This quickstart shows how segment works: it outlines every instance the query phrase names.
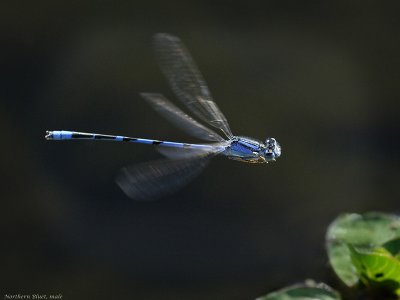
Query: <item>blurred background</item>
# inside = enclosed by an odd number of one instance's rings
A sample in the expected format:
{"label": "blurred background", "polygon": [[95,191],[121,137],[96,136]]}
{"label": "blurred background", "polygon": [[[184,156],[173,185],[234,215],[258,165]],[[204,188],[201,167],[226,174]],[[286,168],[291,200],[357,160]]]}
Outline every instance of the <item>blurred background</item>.
{"label": "blurred background", "polygon": [[[397,213],[399,209],[399,74],[400,30],[399,5],[389,1],[192,1],[5,1],[0,4],[1,27],[0,32],[0,94],[2,194],[1,201],[1,266],[0,293],[61,293],[65,299],[253,299],[275,289],[310,278],[337,286],[338,282],[329,267],[324,247],[324,237],[327,226],[340,213],[376,210]],[[158,32],[168,32],[182,38],[201,70],[217,103],[228,119],[233,133],[262,139],[272,135],[282,144],[283,155],[276,163],[267,165],[248,165],[217,157],[203,173],[184,189],[157,202],[135,202],[125,196],[115,184],[114,179],[120,167],[161,158],[151,146],[88,141],[50,142],[44,139],[45,130],[73,130],[192,142],[197,142],[171,125],[150,108],[139,96],[138,92],[161,92],[171,99],[175,99],[158,67],[151,48],[151,37]]]}

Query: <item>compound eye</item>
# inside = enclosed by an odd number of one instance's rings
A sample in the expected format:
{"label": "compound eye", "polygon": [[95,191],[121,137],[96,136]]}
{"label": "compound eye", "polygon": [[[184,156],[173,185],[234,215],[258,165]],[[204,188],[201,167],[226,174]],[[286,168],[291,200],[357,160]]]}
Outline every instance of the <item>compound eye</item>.
{"label": "compound eye", "polygon": [[266,142],[266,146],[269,150],[270,149],[274,148],[275,144],[275,141],[272,139],[267,139]]}
{"label": "compound eye", "polygon": [[267,146],[274,145],[276,142],[277,141],[273,138],[267,138],[266,140],[266,144]]}

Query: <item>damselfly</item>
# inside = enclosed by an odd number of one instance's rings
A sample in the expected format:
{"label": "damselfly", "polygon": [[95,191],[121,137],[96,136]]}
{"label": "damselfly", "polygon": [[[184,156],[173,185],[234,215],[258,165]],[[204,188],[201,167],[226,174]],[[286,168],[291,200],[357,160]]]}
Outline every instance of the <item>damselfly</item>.
{"label": "damselfly", "polygon": [[213,100],[208,88],[202,76],[188,51],[179,38],[165,33],[159,33],[154,36],[154,47],[161,68],[175,94],[193,115],[206,124],[215,128],[217,133],[195,120],[169,101],[163,95],[155,93],[142,93],[141,96],[157,111],[167,119],[190,135],[209,142],[198,144],[193,144],[138,138],[71,131],[46,131],[46,140],[63,140],[84,139],[118,141],[156,145],[160,153],[167,158],[123,168],[116,180],[118,184],[129,197],[136,199],[148,199],[155,198],[163,194],[175,191],[187,183],[199,173],[207,164],[212,157],[218,154],[224,155],[231,159],[249,163],[267,163],[274,160],[281,155],[281,147],[274,138],[267,138],[265,143],[252,138],[237,136],[233,135],[225,117]]}

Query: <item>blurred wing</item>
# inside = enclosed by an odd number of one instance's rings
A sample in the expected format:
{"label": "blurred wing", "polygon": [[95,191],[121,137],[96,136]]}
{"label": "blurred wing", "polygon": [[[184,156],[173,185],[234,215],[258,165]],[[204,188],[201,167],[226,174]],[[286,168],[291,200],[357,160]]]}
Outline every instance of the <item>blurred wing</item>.
{"label": "blurred wing", "polygon": [[175,125],[187,133],[191,135],[200,139],[211,141],[216,141],[221,142],[225,140],[222,137],[208,128],[204,126],[186,114],[181,110],[173,104],[166,98],[162,94],[148,93],[141,93],[141,95],[147,102],[151,104],[154,109],[161,114],[168,120]]}
{"label": "blurred wing", "polygon": [[180,159],[193,157],[200,156],[211,155],[215,155],[224,151],[228,145],[228,142],[224,142],[222,143],[218,143],[210,145],[211,144],[205,145],[197,145],[200,147],[192,148],[194,147],[185,148],[165,147],[161,146],[157,146],[158,152],[168,158],[173,159]]}
{"label": "blurred wing", "polygon": [[227,121],[225,117],[214,102],[207,86],[203,78],[188,51],[179,38],[163,33],[159,33],[154,36],[154,47],[162,70],[169,82],[173,91],[184,104],[198,117],[205,122],[219,129],[229,138],[233,136]]}
{"label": "blurred wing", "polygon": [[205,168],[209,161],[210,155],[206,155],[204,156],[193,157],[185,159],[169,160],[167,159],[145,163],[123,168],[118,176],[116,180],[118,184],[128,197],[137,200],[154,200],[164,194],[171,194],[190,182],[195,177]]}

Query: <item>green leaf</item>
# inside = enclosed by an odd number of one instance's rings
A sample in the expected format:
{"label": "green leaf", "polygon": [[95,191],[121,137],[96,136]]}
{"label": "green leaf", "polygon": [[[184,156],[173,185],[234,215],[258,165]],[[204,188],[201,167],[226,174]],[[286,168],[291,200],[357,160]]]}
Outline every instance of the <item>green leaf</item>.
{"label": "green leaf", "polygon": [[382,247],[389,251],[393,256],[397,256],[397,258],[399,258],[400,252],[400,238],[398,238],[389,241],[382,245]]}
{"label": "green leaf", "polygon": [[308,280],[303,284],[294,285],[258,298],[255,300],[341,300],[340,295],[334,290],[325,284],[323,283],[316,283],[312,280]]}
{"label": "green leaf", "polygon": [[[400,238],[400,219],[398,216],[381,213],[373,212],[364,214],[344,214],[340,216],[329,226],[326,237],[327,250],[330,263],[338,276],[347,286],[355,286],[359,281],[359,274],[351,258],[348,244],[358,247],[370,248],[371,249],[381,246],[392,240]],[[397,246],[391,245],[394,250]]]}
{"label": "green leaf", "polygon": [[361,280],[365,285],[374,286],[380,286],[391,290],[400,295],[400,261],[392,255],[387,249],[383,248],[368,249],[356,248],[350,245],[349,248],[351,255],[351,259],[356,269]]}

